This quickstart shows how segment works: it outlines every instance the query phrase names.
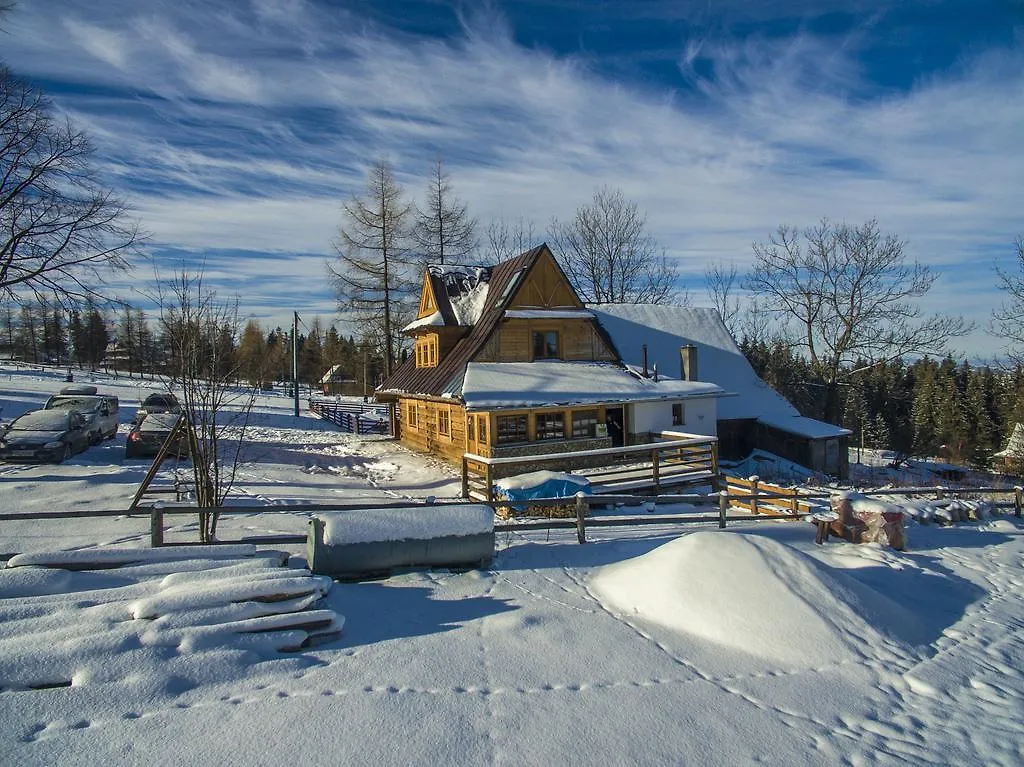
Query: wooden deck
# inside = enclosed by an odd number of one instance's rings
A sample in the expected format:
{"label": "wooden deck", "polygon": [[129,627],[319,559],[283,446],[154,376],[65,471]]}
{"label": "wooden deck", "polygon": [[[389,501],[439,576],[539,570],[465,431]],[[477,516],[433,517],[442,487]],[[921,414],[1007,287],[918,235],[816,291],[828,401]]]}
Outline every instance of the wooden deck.
{"label": "wooden deck", "polygon": [[590,480],[589,494],[642,493],[657,493],[698,484],[710,484],[717,488],[718,480],[717,441],[714,437],[691,436],[687,438],[624,447],[511,458],[488,458],[468,453],[463,456],[463,497],[488,502],[496,501],[495,483],[501,478],[543,469],[568,472]]}

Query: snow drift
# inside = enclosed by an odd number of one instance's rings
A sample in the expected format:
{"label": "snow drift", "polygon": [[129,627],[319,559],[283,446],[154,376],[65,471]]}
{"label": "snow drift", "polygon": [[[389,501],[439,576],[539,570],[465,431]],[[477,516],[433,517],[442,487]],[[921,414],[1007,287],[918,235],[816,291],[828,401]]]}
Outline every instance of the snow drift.
{"label": "snow drift", "polygon": [[881,593],[795,549],[762,536],[704,531],[685,535],[639,558],[603,567],[590,581],[596,594],[614,612],[637,618],[775,661],[800,665],[817,665],[878,655],[885,647],[903,656],[912,645],[927,641],[911,616]]}

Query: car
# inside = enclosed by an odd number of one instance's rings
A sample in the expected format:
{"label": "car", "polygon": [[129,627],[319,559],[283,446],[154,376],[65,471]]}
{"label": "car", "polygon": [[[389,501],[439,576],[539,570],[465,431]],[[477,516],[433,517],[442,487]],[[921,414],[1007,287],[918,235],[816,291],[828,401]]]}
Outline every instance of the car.
{"label": "car", "polygon": [[85,416],[74,410],[61,408],[30,411],[12,421],[0,441],[0,459],[10,461],[62,462],[72,455],[83,451],[89,446],[93,431]]}
{"label": "car", "polygon": [[140,422],[149,414],[166,412],[175,413],[181,413],[181,406],[176,397],[172,394],[168,392],[155,392],[148,395],[143,401],[137,411],[132,423],[136,424]]}
{"label": "car", "polygon": [[104,439],[112,439],[117,433],[120,421],[119,402],[116,396],[108,394],[100,394],[95,386],[87,385],[76,385],[62,388],[59,393],[50,397],[44,405],[44,409],[53,409],[57,408],[75,410],[81,413],[86,419],[90,433],[90,442],[95,445]]}
{"label": "car", "polygon": [[[183,417],[180,412],[162,412],[146,414],[140,422],[133,425],[126,439],[124,457],[128,459],[145,456],[155,456]],[[168,448],[168,455],[187,458],[188,452],[187,435],[182,428],[173,444]]]}

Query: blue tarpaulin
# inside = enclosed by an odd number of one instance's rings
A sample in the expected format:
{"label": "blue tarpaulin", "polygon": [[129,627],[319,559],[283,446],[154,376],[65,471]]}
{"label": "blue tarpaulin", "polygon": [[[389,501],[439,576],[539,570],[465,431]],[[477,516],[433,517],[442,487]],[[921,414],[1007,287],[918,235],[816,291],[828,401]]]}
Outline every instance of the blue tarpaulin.
{"label": "blue tarpaulin", "polygon": [[[539,498],[571,498],[579,492],[589,493],[590,481],[584,477],[562,473],[540,471],[496,480],[494,486],[496,498],[504,500],[517,501]],[[528,506],[519,504],[512,504],[512,508],[517,511],[524,511]]]}

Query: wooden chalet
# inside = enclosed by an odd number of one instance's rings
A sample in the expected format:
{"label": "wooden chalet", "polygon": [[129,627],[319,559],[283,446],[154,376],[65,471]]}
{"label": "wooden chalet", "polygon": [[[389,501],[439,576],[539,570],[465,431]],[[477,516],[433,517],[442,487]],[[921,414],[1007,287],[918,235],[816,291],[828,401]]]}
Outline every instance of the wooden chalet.
{"label": "wooden chalet", "polygon": [[574,453],[650,442],[664,430],[714,437],[716,398],[724,391],[715,384],[656,375],[653,371],[626,365],[609,335],[581,301],[545,244],[492,267],[451,265],[429,266],[424,274],[418,315],[403,331],[413,338],[413,353],[377,390],[377,400],[396,402],[397,433],[404,444],[459,464],[466,453],[490,459]]}

